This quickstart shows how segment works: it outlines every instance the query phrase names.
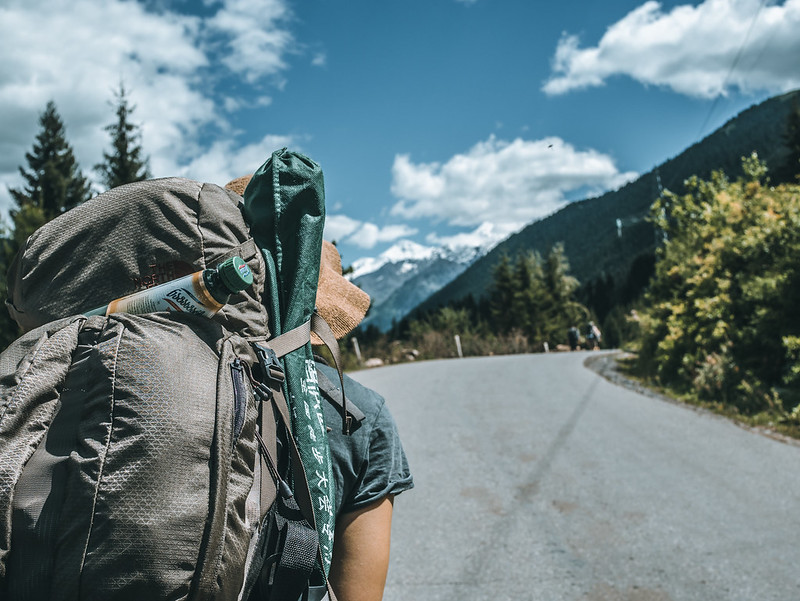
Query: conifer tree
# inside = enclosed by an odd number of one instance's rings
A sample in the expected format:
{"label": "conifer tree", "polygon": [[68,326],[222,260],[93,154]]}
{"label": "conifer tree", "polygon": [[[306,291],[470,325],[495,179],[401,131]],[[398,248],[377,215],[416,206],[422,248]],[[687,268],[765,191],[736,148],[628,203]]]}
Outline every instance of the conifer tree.
{"label": "conifer tree", "polygon": [[577,280],[569,274],[570,269],[569,262],[566,256],[563,243],[559,242],[554,245],[549,252],[545,261],[543,274],[546,285],[550,291],[553,300],[562,305],[566,304],[573,296],[579,286]]}
{"label": "conifer tree", "polygon": [[787,122],[787,129],[785,135],[785,142],[788,148],[789,153],[785,162],[786,178],[789,181],[796,181],[800,174],[800,104],[795,100],[790,111]]}
{"label": "conifer tree", "polygon": [[568,259],[565,253],[563,243],[559,242],[552,247],[543,263],[542,270],[543,281],[547,294],[540,310],[543,320],[543,335],[545,339],[554,344],[560,341],[565,341],[567,329],[571,326],[579,324],[581,320],[586,318],[588,312],[586,308],[574,299],[580,283],[570,274],[570,267]]}
{"label": "conifer tree", "polygon": [[516,288],[510,309],[522,331],[526,333],[531,339],[536,340],[541,338],[541,318],[540,311],[544,293],[543,284],[542,263],[540,255],[533,251],[519,253],[514,266],[514,276]]}
{"label": "conifer tree", "polygon": [[[0,252],[0,264],[2,279],[0,283],[0,302],[5,301],[7,290],[5,275],[18,249],[23,245],[30,234],[50,220],[90,198],[92,193],[90,181],[82,175],[70,144],[66,140],[65,127],[54,102],[50,100],[40,118],[41,129],[36,137],[32,151],[25,155],[29,168],[18,168],[26,184],[22,187],[8,189],[16,206],[10,210],[13,231],[3,232]],[[0,311],[0,349],[4,348],[19,335],[18,328],[6,311]]]}
{"label": "conifer tree", "polygon": [[108,189],[136,181],[141,181],[149,178],[148,158],[143,156],[142,148],[140,144],[140,135],[139,126],[129,121],[136,107],[129,105],[128,99],[124,84],[120,84],[119,90],[115,91],[116,103],[116,121],[104,128],[110,133],[112,140],[112,152],[103,152],[103,161],[94,167],[99,176]]}
{"label": "conifer tree", "polygon": [[[8,231],[4,222],[0,221],[0,306],[4,302],[7,297],[7,285],[6,274],[9,266],[8,262],[9,258],[12,254],[11,246],[12,242],[11,232]],[[0,310],[0,351],[4,350],[18,335],[19,329],[7,310],[3,306]]]}
{"label": "conifer tree", "polygon": [[32,151],[25,155],[28,166],[28,170],[20,166],[19,170],[26,183],[22,188],[9,190],[17,208],[10,211],[14,227],[14,240],[18,243],[25,240],[35,229],[66,211],[89,199],[92,195],[91,184],[81,171],[75,158],[71,145],[67,142],[65,128],[54,102],[50,100],[40,118],[41,130],[37,136]]}
{"label": "conifer tree", "polygon": [[489,296],[490,311],[492,326],[501,333],[506,333],[514,327],[516,321],[511,309],[512,304],[517,290],[511,260],[507,255],[503,255],[498,264],[494,267],[492,284]]}

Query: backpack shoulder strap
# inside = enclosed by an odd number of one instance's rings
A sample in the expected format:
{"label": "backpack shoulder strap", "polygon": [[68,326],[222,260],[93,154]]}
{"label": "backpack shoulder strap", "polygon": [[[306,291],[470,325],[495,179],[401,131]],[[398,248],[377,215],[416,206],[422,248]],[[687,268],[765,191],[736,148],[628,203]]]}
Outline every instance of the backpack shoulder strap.
{"label": "backpack shoulder strap", "polygon": [[[355,407],[353,411],[349,407],[350,402],[345,395],[344,379],[343,375],[341,354],[335,336],[327,322],[318,312],[314,311],[310,320],[291,330],[269,340],[270,348],[274,351],[278,358],[282,357],[304,346],[310,339],[312,330],[329,350],[333,358],[339,377],[341,389],[334,386],[328,386],[326,398],[332,401],[340,410],[342,417],[342,433],[349,435],[360,426],[360,422],[364,419],[363,414]],[[340,398],[335,398],[333,391],[341,391],[339,394]],[[329,380],[325,378],[326,383],[330,384]]]}
{"label": "backpack shoulder strap", "polygon": [[[325,398],[341,412],[344,406],[343,401],[344,396],[341,392],[341,389],[333,382],[318,368],[317,371],[317,378],[320,391]],[[348,396],[346,399],[346,410],[351,421],[351,432],[357,430],[361,425],[365,418],[363,413]]]}
{"label": "backpack shoulder strap", "polygon": [[[271,580],[271,598],[284,599],[299,599],[307,588],[315,567],[324,565],[316,528],[312,497],[297,444],[291,433],[290,410],[283,392],[284,375],[277,354],[271,346],[253,343],[266,382],[253,381],[255,397],[262,403],[260,414],[260,433],[257,437],[261,452],[262,468],[260,472],[262,493],[273,490],[265,481],[271,477],[277,490],[274,504],[262,495],[262,521],[266,516],[268,506],[274,513],[275,527],[282,531],[283,551],[277,560]],[[275,455],[274,429],[267,424],[273,419],[279,422],[287,436],[285,441],[288,451],[294,490],[280,476]],[[258,572],[251,572],[245,587],[245,596],[249,595],[259,577]],[[325,587],[329,601],[337,601],[326,577]],[[277,345],[283,350],[292,337],[291,333]],[[271,537],[269,524],[264,522],[262,536]]]}

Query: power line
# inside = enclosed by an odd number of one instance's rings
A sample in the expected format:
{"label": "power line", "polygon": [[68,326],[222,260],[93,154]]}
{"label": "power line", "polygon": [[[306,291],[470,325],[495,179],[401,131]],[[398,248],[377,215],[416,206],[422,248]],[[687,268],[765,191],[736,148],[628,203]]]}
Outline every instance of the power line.
{"label": "power line", "polygon": [[703,123],[698,134],[698,139],[701,139],[704,131],[710,120],[718,104],[720,99],[724,92],[733,73],[739,62],[748,43],[755,24],[762,9],[766,3],[766,0],[761,0],[757,9],[751,21],[749,28],[725,78],[721,87],[720,92],[715,98]]}

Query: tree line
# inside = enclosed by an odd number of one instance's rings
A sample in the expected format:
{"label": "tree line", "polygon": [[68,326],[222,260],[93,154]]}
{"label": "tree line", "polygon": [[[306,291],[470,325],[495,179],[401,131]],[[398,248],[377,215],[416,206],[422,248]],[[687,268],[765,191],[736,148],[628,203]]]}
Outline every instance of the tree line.
{"label": "tree line", "polygon": [[[448,357],[534,352],[568,347],[568,329],[575,327],[584,334],[595,314],[576,299],[579,283],[571,274],[569,263],[562,244],[556,243],[544,257],[534,251],[522,252],[512,257],[505,254],[494,268],[488,294],[477,302],[473,296],[419,314],[395,324],[389,332],[383,333],[373,326],[356,329],[343,344],[343,350],[352,344],[351,338],[356,338],[365,355],[381,358],[390,362],[414,358],[428,359]],[[357,366],[351,361],[349,367]]]}
{"label": "tree line", "polygon": [[626,281],[617,287],[609,277],[599,277],[583,287],[569,273],[569,261],[558,243],[544,259],[531,252],[503,258],[494,267],[487,294],[477,300],[471,296],[398,323],[387,336],[370,327],[353,333],[373,355],[395,360],[457,356],[453,338],[458,334],[464,356],[544,350],[544,342],[552,350],[565,342],[567,327],[600,318],[607,342],[633,352],[633,374],[688,401],[703,404],[756,424],[761,423],[800,436],[800,284],[800,120],[800,108],[795,104],[788,118],[783,141],[788,153],[775,169],[777,184],[773,183],[766,164],[754,153],[741,159],[741,175],[733,181],[720,169],[704,179],[694,176],[683,182],[684,192],[680,194],[666,190],[652,203],[649,218],[659,239],[655,254],[636,258]]}
{"label": "tree line", "polygon": [[[7,272],[18,250],[23,247],[28,237],[41,226],[68,210],[86,201],[95,194],[91,183],[80,167],[66,135],[66,129],[55,103],[51,99],[39,117],[39,129],[31,150],[25,154],[26,167],[18,167],[24,183],[21,187],[8,189],[14,204],[10,211],[10,223],[0,222],[0,298],[7,299]],[[120,84],[114,95],[115,120],[105,127],[111,138],[111,149],[103,152],[103,160],[92,168],[105,189],[150,178],[149,159],[144,154],[141,144],[141,128],[131,120],[135,107],[131,105],[124,85]],[[18,327],[5,310],[0,310],[0,349],[4,348],[20,334]]]}

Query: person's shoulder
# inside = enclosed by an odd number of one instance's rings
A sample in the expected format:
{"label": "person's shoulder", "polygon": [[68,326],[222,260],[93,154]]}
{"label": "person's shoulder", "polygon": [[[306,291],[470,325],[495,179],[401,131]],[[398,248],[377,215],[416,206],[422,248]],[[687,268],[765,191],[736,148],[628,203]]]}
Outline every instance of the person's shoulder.
{"label": "person's shoulder", "polygon": [[[366,417],[366,421],[372,421],[369,417],[374,417],[384,409],[385,400],[380,394],[358,382],[346,374],[344,374],[345,395],[348,401],[353,403]],[[327,386],[333,389],[329,391],[323,390],[323,393],[340,394],[340,380],[337,370],[320,362],[317,362],[317,369],[325,377],[320,379],[320,388],[323,389]]]}

